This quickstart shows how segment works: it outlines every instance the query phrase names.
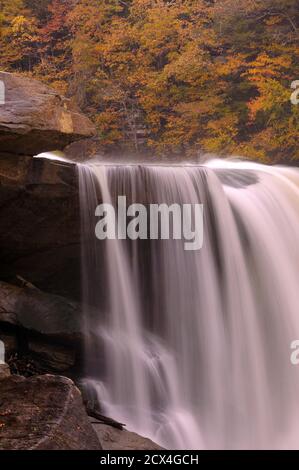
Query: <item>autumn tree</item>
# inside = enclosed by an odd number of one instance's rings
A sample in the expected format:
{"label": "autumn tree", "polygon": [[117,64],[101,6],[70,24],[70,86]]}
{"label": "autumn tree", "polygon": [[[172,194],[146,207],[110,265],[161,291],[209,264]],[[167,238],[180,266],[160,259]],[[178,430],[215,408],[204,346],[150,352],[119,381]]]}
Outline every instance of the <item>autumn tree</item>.
{"label": "autumn tree", "polygon": [[0,59],[2,67],[11,70],[30,71],[34,67],[35,61],[35,44],[37,37],[37,28],[36,19],[30,13],[23,0],[0,0]]}
{"label": "autumn tree", "polygon": [[164,154],[172,153],[191,157],[201,152],[211,152],[219,154],[240,154],[263,161],[276,161],[298,159],[298,119],[299,107],[290,104],[291,82],[299,78],[298,46],[299,9],[297,0],[167,0],[0,0],[0,60],[3,68],[33,75],[47,82],[59,91],[73,97],[97,125],[99,138],[104,148]]}

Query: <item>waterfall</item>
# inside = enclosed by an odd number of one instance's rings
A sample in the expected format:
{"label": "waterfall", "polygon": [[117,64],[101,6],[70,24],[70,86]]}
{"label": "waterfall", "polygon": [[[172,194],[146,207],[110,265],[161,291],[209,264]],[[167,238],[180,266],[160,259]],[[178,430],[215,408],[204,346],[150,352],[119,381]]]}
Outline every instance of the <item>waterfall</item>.
{"label": "waterfall", "polygon": [[[99,164],[78,165],[82,224],[82,266],[84,313],[86,334],[86,383],[97,396],[105,414],[127,425],[128,429],[149,437],[166,448],[179,449],[244,449],[299,448],[298,426],[299,418],[299,370],[290,361],[290,343],[299,337],[299,174],[298,170],[285,167],[271,167],[245,162],[212,160],[203,166],[183,165],[178,166]],[[204,245],[200,251],[185,251],[183,240],[97,240],[95,236],[95,208],[102,201],[116,205],[118,195],[125,195],[130,203],[204,204]]]}

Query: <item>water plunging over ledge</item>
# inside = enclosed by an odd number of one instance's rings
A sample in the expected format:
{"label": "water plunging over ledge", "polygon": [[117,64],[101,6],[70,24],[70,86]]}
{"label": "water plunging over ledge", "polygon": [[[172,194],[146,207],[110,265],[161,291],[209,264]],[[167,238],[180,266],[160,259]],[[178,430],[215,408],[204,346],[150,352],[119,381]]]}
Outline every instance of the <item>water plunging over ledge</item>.
{"label": "water plunging over ledge", "polygon": [[[299,295],[298,290],[299,268],[299,170],[265,166],[244,162],[224,162],[216,160],[203,166],[189,165],[176,166],[92,164],[78,165],[82,224],[82,273],[87,337],[86,352],[86,381],[97,395],[106,414],[126,424],[128,428],[151,438],[165,447],[179,449],[299,448],[298,424],[299,420],[299,371],[290,362],[290,343],[299,337]],[[94,232],[96,223],[95,208],[102,201],[115,204],[118,195],[125,195],[130,203],[204,204],[204,246],[200,251],[185,252],[182,240],[97,240]]]}

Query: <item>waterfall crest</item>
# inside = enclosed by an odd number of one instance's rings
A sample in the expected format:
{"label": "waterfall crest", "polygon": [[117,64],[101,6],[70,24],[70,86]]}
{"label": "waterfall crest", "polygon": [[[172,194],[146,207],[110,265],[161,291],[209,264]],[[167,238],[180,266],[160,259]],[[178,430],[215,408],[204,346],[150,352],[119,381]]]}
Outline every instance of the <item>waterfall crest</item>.
{"label": "waterfall crest", "polygon": [[[290,363],[290,343],[299,337],[299,297],[298,290],[299,268],[299,170],[242,162],[217,161],[202,166],[108,165],[94,164],[78,165],[82,224],[82,270],[86,336],[86,381],[97,395],[106,414],[126,424],[129,429],[149,437],[169,449],[242,449],[299,448],[297,425],[299,418],[299,370]],[[185,251],[183,240],[97,240],[94,232],[96,223],[95,208],[101,201],[116,204],[117,195],[125,195],[130,203],[204,204],[204,245],[200,251]]]}

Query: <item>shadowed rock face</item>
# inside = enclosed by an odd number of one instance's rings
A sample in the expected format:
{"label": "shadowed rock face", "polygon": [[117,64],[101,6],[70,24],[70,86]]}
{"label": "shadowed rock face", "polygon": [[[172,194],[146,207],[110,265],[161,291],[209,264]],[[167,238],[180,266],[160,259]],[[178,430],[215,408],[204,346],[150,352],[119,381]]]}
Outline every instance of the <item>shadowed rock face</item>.
{"label": "shadowed rock face", "polygon": [[59,150],[71,143],[92,136],[95,132],[95,128],[89,119],[81,114],[77,108],[68,100],[60,96],[52,89],[37,81],[10,73],[0,72],[0,80],[5,84],[5,103],[0,105],[0,256],[1,268],[0,279],[15,283],[15,277],[19,275],[44,290],[63,295],[80,298],[80,222],[78,194],[78,183],[75,165],[52,161],[33,159],[33,155],[52,150]]}
{"label": "shadowed rock face", "polygon": [[10,370],[8,365],[6,364],[4,364],[0,363],[0,381],[4,379],[5,378],[10,377]]}
{"label": "shadowed rock face", "polygon": [[73,342],[80,338],[81,334],[81,316],[80,305],[57,295],[50,295],[37,289],[27,287],[23,288],[8,284],[0,281],[0,322],[25,328],[26,330],[50,337],[67,341]]}
{"label": "shadowed rock face", "polygon": [[[64,371],[73,366],[75,361],[74,352],[81,329],[80,307],[67,298],[80,298],[80,221],[77,172],[75,165],[43,159],[35,159],[31,155],[53,149],[60,149],[69,143],[90,135],[94,132],[93,125],[64,99],[48,87],[36,81],[0,72],[0,78],[5,84],[6,103],[0,107],[0,280],[19,285],[26,281],[39,289],[21,289],[15,285],[0,284],[0,336],[5,339],[7,358],[16,353],[29,354],[48,370]],[[21,342],[17,340],[18,330],[22,331]],[[40,290],[66,297],[50,296]]]}
{"label": "shadowed rock face", "polygon": [[49,150],[61,150],[67,145],[80,139],[90,137],[95,134],[95,128],[89,119],[80,113],[74,104],[69,100],[60,96],[52,89],[38,81],[13,74],[0,72],[0,80],[5,84],[5,104],[0,106],[0,151],[13,154],[34,155]]}
{"label": "shadowed rock face", "polygon": [[[49,371],[76,374],[78,350],[81,339],[81,307],[67,298],[80,298],[80,222],[77,173],[75,165],[33,158],[36,154],[51,150],[58,150],[79,139],[90,137],[94,132],[94,127],[69,101],[61,97],[48,87],[36,81],[0,72],[0,78],[5,84],[5,105],[0,104],[0,324],[0,338],[6,347],[5,356],[13,373],[29,376]],[[80,449],[100,450],[101,446],[84,409],[80,392],[71,381],[62,377],[45,375],[28,378],[13,375],[9,377],[9,368],[2,364],[0,372],[0,450],[35,449],[41,450]]]}
{"label": "shadowed rock face", "polygon": [[[53,90],[37,81],[0,72],[0,78],[5,84],[5,104],[0,106],[0,281],[8,281],[0,284],[0,336],[6,345],[6,357],[12,360],[12,370],[23,371],[29,361],[34,361],[33,374],[36,368],[41,371],[65,372],[71,370],[78,362],[78,347],[81,343],[81,307],[69,299],[80,299],[80,225],[78,179],[75,165],[49,160],[32,158],[32,155],[54,149],[61,149],[71,142],[90,136],[94,131],[92,123],[72,106],[69,101],[57,95]],[[33,285],[38,289],[23,287]]]}
{"label": "shadowed rock face", "polygon": [[[0,338],[5,346],[5,357],[16,372],[27,376],[46,371],[71,373],[80,365],[82,337],[82,328],[81,305],[73,301],[70,301],[63,297],[49,294],[32,287],[20,287],[0,281]],[[26,365],[33,361],[30,367]]]}
{"label": "shadowed rock face", "polygon": [[46,375],[26,379],[15,375],[1,380],[0,389],[0,450],[98,450],[102,448],[97,436],[90,423],[82,402],[81,394],[72,381],[63,377]]}
{"label": "shadowed rock face", "polygon": [[17,275],[36,285],[40,289],[78,299],[80,295],[80,220],[77,173],[75,165],[46,160],[20,156],[8,157],[0,156],[0,251],[1,279],[14,283]]}

